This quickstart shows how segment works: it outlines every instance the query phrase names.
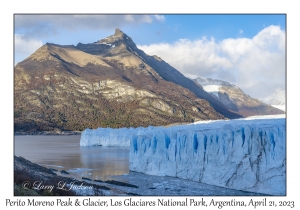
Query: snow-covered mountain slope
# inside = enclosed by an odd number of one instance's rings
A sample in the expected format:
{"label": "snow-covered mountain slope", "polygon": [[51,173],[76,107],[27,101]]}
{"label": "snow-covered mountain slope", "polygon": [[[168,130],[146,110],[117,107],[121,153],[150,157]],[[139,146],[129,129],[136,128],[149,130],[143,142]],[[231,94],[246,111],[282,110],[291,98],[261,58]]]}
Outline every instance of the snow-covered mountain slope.
{"label": "snow-covered mountain slope", "polygon": [[281,88],[279,88],[275,90],[270,96],[263,98],[259,99],[265,103],[270,104],[272,106],[282,110],[285,111],[285,91]]}
{"label": "snow-covered mountain slope", "polygon": [[209,93],[230,109],[241,114],[245,116],[281,114],[284,113],[280,110],[262,102],[260,100],[252,98],[248,95],[243,92],[239,87],[233,84],[221,80],[199,77],[193,80],[202,86],[205,91]]}
{"label": "snow-covered mountain slope", "polygon": [[236,86],[234,85],[229,83],[221,80],[218,80],[209,78],[201,77],[197,77],[197,78],[193,80],[195,81],[201,85],[205,91],[215,95],[218,99],[219,97],[220,88],[223,86],[234,87]]}
{"label": "snow-covered mountain slope", "polygon": [[274,105],[285,105],[285,91],[281,88],[277,88],[271,95],[265,98],[260,99],[266,103]]}

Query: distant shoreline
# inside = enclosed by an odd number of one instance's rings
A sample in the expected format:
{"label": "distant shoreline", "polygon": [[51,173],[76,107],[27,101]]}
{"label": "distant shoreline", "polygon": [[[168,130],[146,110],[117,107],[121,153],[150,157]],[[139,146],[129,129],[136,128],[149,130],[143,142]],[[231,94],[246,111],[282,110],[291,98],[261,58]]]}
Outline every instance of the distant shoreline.
{"label": "distant shoreline", "polygon": [[28,132],[22,131],[16,131],[15,133],[14,131],[14,136],[19,135],[56,135],[54,136],[59,135],[79,135],[83,132],[81,131],[38,131],[32,132],[26,131]]}

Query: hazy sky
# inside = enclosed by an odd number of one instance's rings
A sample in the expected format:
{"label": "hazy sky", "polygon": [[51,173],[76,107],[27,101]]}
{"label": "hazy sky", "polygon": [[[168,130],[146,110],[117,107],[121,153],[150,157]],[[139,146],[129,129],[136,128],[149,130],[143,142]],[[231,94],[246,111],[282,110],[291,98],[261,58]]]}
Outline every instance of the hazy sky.
{"label": "hazy sky", "polygon": [[15,63],[22,61],[46,42],[65,45],[81,43],[91,43],[110,35],[114,33],[114,29],[118,27],[125,33],[132,38],[139,48],[151,55],[157,55],[173,66],[185,75],[192,78],[200,76],[224,80],[237,85],[249,95],[256,98],[269,96],[277,88],[285,88],[285,63],[286,15],[180,15],[161,15],[15,15]]}

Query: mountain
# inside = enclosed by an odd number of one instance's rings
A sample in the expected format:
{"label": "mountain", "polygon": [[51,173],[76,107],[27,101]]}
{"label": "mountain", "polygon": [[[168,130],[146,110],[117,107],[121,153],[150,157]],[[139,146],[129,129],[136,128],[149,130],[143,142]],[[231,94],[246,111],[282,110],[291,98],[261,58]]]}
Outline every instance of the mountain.
{"label": "mountain", "polygon": [[259,99],[262,101],[274,107],[282,110],[285,111],[285,91],[281,88],[277,88],[270,96],[263,98]]}
{"label": "mountain", "polygon": [[243,92],[240,88],[232,84],[225,81],[209,78],[199,77],[193,80],[202,86],[204,90],[208,92],[227,107],[232,110],[235,111],[244,116],[261,115],[283,114],[283,111],[280,110],[262,102],[260,100],[252,98],[248,95]]}
{"label": "mountain", "polygon": [[201,86],[196,84],[158,57],[148,55],[138,49],[132,39],[117,28],[114,35],[90,44],[62,45],[47,43],[27,58],[15,66],[14,73],[14,109],[15,131],[21,130],[33,132],[41,130],[82,130],[86,128],[107,127],[121,127],[157,125],[164,125],[177,122],[192,122],[198,120],[236,118],[242,116],[230,110],[216,99],[203,90]]}

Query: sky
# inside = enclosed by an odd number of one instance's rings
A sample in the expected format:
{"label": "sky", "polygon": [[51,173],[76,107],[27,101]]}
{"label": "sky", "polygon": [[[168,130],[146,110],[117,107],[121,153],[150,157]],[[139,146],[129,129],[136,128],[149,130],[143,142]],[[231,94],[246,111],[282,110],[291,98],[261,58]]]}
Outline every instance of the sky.
{"label": "sky", "polygon": [[81,43],[92,43],[113,34],[115,29],[118,28],[131,37],[138,47],[150,55],[157,55],[188,77],[193,78],[199,76],[225,80],[238,86],[247,94],[255,98],[263,98],[269,96],[278,88],[285,89],[286,57],[286,16],[282,14],[251,15],[225,14],[221,15],[185,14],[170,15],[172,14],[108,15],[14,15],[15,64],[23,60],[44,44],[51,43],[66,45]]}

